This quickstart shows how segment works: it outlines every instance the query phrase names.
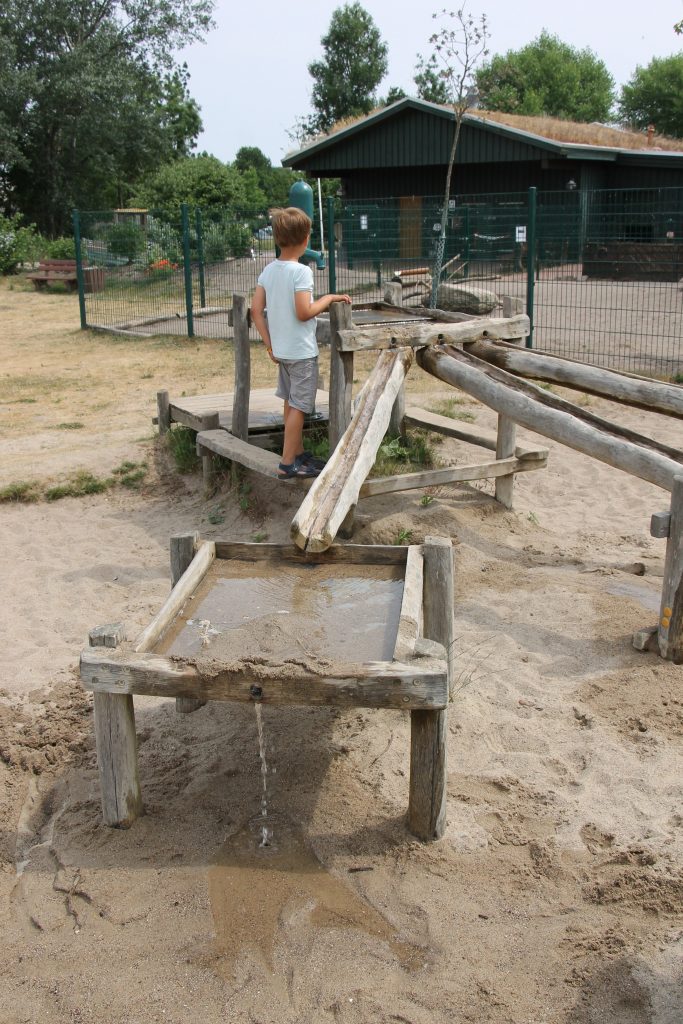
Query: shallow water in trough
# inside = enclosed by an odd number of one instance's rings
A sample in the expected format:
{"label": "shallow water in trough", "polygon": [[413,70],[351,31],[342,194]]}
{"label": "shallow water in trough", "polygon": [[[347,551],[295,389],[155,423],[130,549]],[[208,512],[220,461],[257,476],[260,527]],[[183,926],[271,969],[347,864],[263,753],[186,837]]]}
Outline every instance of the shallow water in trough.
{"label": "shallow water in trough", "polygon": [[[157,648],[157,653],[173,656],[190,657],[211,651],[212,638],[227,632],[243,630],[249,624],[276,617],[284,634],[283,647],[277,651],[279,659],[301,656],[302,649],[316,657],[343,662],[355,662],[391,660],[395,643],[403,591],[403,569],[396,566],[250,563],[219,560],[211,569]],[[238,658],[242,652],[237,648],[234,653]]]}

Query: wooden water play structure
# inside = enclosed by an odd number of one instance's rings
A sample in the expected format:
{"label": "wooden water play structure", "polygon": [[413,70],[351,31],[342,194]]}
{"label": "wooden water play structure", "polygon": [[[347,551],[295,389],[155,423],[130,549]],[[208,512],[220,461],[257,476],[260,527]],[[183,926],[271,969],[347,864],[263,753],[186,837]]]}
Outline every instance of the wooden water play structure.
{"label": "wooden water play structure", "polygon": [[[451,540],[427,537],[423,545],[406,547],[346,545],[308,556],[292,546],[201,541],[193,534],[171,538],[172,591],[158,613],[130,644],[120,623],[93,630],[80,662],[83,685],[94,693],[95,727],[104,821],[110,825],[128,828],[143,809],[138,772],[133,694],[145,694],[189,701],[191,710],[210,700],[400,709],[411,712],[411,740],[408,827],[424,840],[438,838],[445,828],[446,720],[453,639],[453,569]],[[324,592],[341,572],[347,589],[350,577],[363,587],[369,574],[388,577],[396,599],[390,605],[384,589],[372,605],[367,592],[357,605],[362,624],[348,628],[332,597],[331,623],[320,654],[302,649],[293,655],[247,655],[237,650],[207,666],[201,661],[201,640],[189,645],[183,638],[196,624],[213,599],[210,618],[199,621],[231,642],[231,633],[243,623],[245,606],[244,583],[264,574],[267,585],[258,591],[256,618],[266,622],[283,613],[272,600],[282,597],[282,590],[272,595],[273,581],[281,584],[288,572],[296,574],[288,598],[294,608],[311,607],[310,615],[321,615]],[[360,661],[357,652],[364,650],[362,633],[372,632],[373,613],[376,625],[368,650],[380,656]],[[218,592],[226,572],[234,586],[225,597]],[[307,648],[314,642],[307,632]]]}

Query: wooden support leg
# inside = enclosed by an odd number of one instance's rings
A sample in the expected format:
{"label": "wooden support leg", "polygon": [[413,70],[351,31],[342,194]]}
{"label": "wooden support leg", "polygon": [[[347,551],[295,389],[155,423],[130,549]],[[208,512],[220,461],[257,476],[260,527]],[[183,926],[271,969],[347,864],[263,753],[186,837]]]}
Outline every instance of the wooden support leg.
{"label": "wooden support leg", "polygon": [[405,396],[405,384],[402,384],[394,403],[392,410],[389,426],[389,433],[395,436],[403,436],[405,432],[404,424],[405,410],[406,405]]}
{"label": "wooden support leg", "polygon": [[[206,453],[202,455],[202,464],[203,486],[205,498],[210,496],[215,488],[215,483],[216,475],[214,457],[212,453],[208,452],[204,449]],[[201,430],[212,430],[219,429],[219,413],[213,413],[203,416]]]}
{"label": "wooden support leg", "polygon": [[671,510],[666,552],[658,634],[659,649],[662,657],[677,664],[683,663],[683,476],[675,476],[671,496]]}
{"label": "wooden support leg", "polygon": [[[500,459],[514,456],[516,448],[516,423],[505,416],[499,413],[496,446],[496,458]],[[512,508],[513,501],[514,473],[496,478],[495,487],[495,496],[497,501],[507,508]]]}
{"label": "wooden support leg", "polygon": [[354,521],[355,505],[352,505],[337,532],[337,535],[344,540],[349,540],[352,538],[355,526]]}
{"label": "wooden support leg", "polygon": [[157,400],[158,416],[157,418],[159,434],[166,434],[170,429],[171,425],[169,392],[166,390],[157,392]]}
{"label": "wooden support leg", "polygon": [[248,430],[250,391],[250,352],[249,331],[247,315],[247,296],[236,292],[233,296],[233,322],[235,378],[231,432],[235,436],[244,441],[248,441]]}
{"label": "wooden support leg", "polygon": [[330,308],[330,379],[329,402],[329,422],[328,433],[330,445],[330,452],[334,451],[352,418],[351,407],[354,361],[353,352],[339,352],[339,331],[353,326],[351,308],[346,302],[333,302]]}
{"label": "wooden support leg", "polygon": [[[428,841],[440,838],[444,833],[446,825],[447,711],[411,711],[411,747],[408,825],[410,831],[420,839]],[[443,644],[448,653],[449,675],[449,693],[452,687],[453,617],[453,555],[450,539],[427,537],[423,546],[424,558],[423,610],[425,637]]]}
{"label": "wooden support leg", "polygon": [[[94,716],[97,757],[100,777],[102,810],[104,822],[110,826],[128,828],[143,811],[137,764],[137,747],[133,699],[132,695],[95,692],[94,697]],[[106,630],[93,630],[90,637],[91,646],[115,647],[122,635],[121,627],[117,624]]]}
{"label": "wooden support leg", "polygon": [[[170,555],[172,588],[176,584],[190,564],[194,556],[199,534],[195,532],[186,534],[172,536],[170,540]],[[176,697],[176,712],[185,714],[196,711],[207,702],[198,699],[185,697]]]}

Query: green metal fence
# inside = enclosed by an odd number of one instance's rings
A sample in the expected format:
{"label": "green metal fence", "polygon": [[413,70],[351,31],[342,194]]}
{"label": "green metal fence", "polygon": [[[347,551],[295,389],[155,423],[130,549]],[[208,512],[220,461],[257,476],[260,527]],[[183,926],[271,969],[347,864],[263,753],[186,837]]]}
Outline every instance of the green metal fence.
{"label": "green metal fence", "polygon": [[[683,296],[677,286],[683,275],[683,188],[629,190],[575,190],[456,196],[448,200],[444,283],[519,298],[532,319],[534,347],[572,358],[640,373],[670,377],[683,373]],[[75,231],[80,240],[82,325],[142,333],[167,333],[232,337],[228,319],[234,291],[250,294],[264,265],[275,256],[266,210],[196,210],[186,207],[173,211],[112,211],[75,214]],[[443,197],[406,197],[371,201],[328,202],[324,231],[328,269],[314,271],[316,292],[346,291],[357,301],[381,300],[389,281],[401,280],[404,302],[416,306],[428,300]]]}

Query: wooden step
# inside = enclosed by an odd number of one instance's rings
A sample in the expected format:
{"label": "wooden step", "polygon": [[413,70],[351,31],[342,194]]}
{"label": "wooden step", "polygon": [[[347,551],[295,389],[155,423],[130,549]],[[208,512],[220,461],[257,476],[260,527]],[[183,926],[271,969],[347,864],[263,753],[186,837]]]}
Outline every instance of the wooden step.
{"label": "wooden step", "polygon": [[239,439],[223,428],[198,432],[196,440],[197,452],[201,457],[209,453],[218,455],[268,477],[275,478],[286,484],[292,483],[310,485],[313,478],[290,478],[283,480],[278,476],[278,467],[281,460],[281,456]]}

